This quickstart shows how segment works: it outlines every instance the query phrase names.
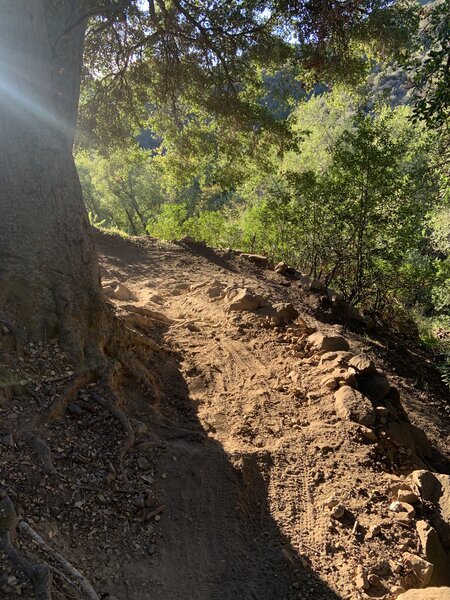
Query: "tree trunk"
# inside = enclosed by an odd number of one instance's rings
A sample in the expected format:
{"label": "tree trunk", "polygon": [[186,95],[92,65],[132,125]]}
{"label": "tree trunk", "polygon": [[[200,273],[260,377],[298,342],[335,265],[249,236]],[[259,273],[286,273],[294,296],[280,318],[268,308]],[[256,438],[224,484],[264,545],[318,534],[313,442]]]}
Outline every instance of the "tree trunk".
{"label": "tree trunk", "polygon": [[95,342],[99,342],[98,328],[101,324],[103,310],[98,264],[91,231],[72,154],[81,72],[85,23],[71,27],[86,8],[81,0],[61,0],[56,4],[47,0],[2,0],[0,10],[0,315],[24,329],[31,339],[44,340],[57,335],[64,346],[82,353]]}

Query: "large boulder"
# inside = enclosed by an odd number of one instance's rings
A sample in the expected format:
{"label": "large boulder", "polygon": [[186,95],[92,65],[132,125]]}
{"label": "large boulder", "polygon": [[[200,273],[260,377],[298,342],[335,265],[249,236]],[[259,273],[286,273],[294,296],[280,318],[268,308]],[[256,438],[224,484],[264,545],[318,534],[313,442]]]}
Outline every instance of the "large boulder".
{"label": "large boulder", "polygon": [[319,332],[316,332],[307,337],[307,343],[311,349],[316,352],[349,351],[349,345],[347,341],[344,337],[337,335],[331,336],[327,336]]}
{"label": "large boulder", "polygon": [[335,408],[337,415],[343,419],[348,419],[361,425],[370,426],[374,425],[375,421],[375,413],[371,402],[359,392],[348,385],[344,385],[334,394],[335,402]]}
{"label": "large boulder", "polygon": [[450,587],[431,587],[426,589],[411,589],[401,594],[397,598],[397,600],[450,600]]}

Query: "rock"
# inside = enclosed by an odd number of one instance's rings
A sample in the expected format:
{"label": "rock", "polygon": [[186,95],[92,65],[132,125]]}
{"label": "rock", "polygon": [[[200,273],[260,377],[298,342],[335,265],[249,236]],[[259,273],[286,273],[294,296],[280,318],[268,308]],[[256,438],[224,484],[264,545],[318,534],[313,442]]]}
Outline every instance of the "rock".
{"label": "rock", "polygon": [[288,265],[284,262],[279,262],[275,267],[274,271],[281,274],[285,274],[286,273],[288,269]]}
{"label": "rock", "polygon": [[339,382],[343,382],[354,389],[358,389],[358,384],[357,379],[354,372],[351,370],[342,370],[338,373],[337,378]]}
{"label": "rock", "polygon": [[344,351],[349,351],[349,346],[347,340],[341,336],[326,336],[319,332],[317,332],[312,334],[307,338],[307,342],[311,349],[317,352]]}
{"label": "rock", "polygon": [[277,325],[288,324],[294,321],[299,315],[299,313],[291,303],[281,303],[272,305],[274,310],[275,310],[275,314],[271,317],[273,322]]}
{"label": "rock", "polygon": [[361,425],[359,428],[359,432],[364,439],[371,443],[376,443],[378,442],[378,438],[376,434],[371,428]]}
{"label": "rock", "polygon": [[146,497],[144,494],[140,494],[136,496],[135,496],[132,501],[134,506],[135,506],[138,508],[145,508],[146,504]]}
{"label": "rock", "polygon": [[242,253],[241,256],[242,257],[260,266],[267,267],[269,263],[269,259],[265,256],[254,254]]}
{"label": "rock", "polygon": [[401,502],[405,502],[411,504],[417,503],[419,500],[419,496],[415,493],[409,488],[407,487],[403,487],[397,490],[397,499]]}
{"label": "rock", "polygon": [[340,368],[346,368],[350,359],[354,356],[352,353],[345,351],[338,351],[336,352],[326,352],[322,355],[320,359],[319,364],[323,369],[329,371]]}
{"label": "rock", "polygon": [[359,354],[351,358],[349,362],[349,366],[353,367],[357,372],[359,374],[363,376],[372,373],[377,373],[376,368],[373,362],[367,355],[363,354]]}
{"label": "rock", "polygon": [[335,400],[335,409],[338,416],[343,419],[348,419],[359,424],[367,426],[375,425],[375,414],[371,402],[359,392],[349,386],[345,385],[335,392],[334,396]]}
{"label": "rock", "polygon": [[366,536],[366,539],[372,539],[380,535],[381,533],[381,529],[379,525],[370,525],[368,529]]}
{"label": "rock", "polygon": [[146,423],[139,421],[137,421],[134,425],[134,430],[136,434],[140,435],[144,434],[148,432],[148,426]]}
{"label": "rock", "polygon": [[379,402],[385,398],[389,392],[391,387],[389,381],[383,374],[376,373],[363,376],[359,382],[359,388],[362,393],[374,402]]}
{"label": "rock", "polygon": [[426,558],[433,566],[433,572],[430,581],[431,585],[450,585],[450,552],[444,548],[440,541],[436,530],[423,520],[419,520],[416,524],[416,528],[420,541],[423,552]]}
{"label": "rock", "polygon": [[16,445],[12,434],[6,434],[0,436],[0,443],[4,446],[12,448],[14,448]]}
{"label": "rock", "polygon": [[208,286],[205,293],[209,298],[213,299],[223,297],[224,291],[226,285],[217,280],[213,280]]}
{"label": "rock", "polygon": [[184,237],[180,239],[175,243],[187,245],[191,245],[203,247],[207,248],[207,245],[205,241],[199,241],[190,236],[184,236]]}
{"label": "rock", "polygon": [[109,296],[120,301],[129,301],[131,300],[136,301],[137,297],[131,290],[121,283],[116,283],[116,285],[112,287],[112,291]]}
{"label": "rock", "polygon": [[254,294],[245,288],[233,288],[228,290],[225,296],[225,300],[228,304],[228,311],[253,311],[257,309],[268,305],[267,301],[262,296]]}
{"label": "rock", "polygon": [[426,560],[416,555],[412,554],[406,551],[403,555],[403,560],[406,566],[412,569],[415,574],[419,580],[422,587],[426,587],[429,583],[431,579],[433,571],[433,565]]}
{"label": "rock", "polygon": [[405,502],[393,501],[389,507],[389,510],[394,513],[395,513],[395,517],[397,521],[407,524],[411,523],[411,522],[415,515],[415,510],[413,506]]}
{"label": "rock", "polygon": [[335,390],[338,386],[338,379],[332,375],[330,376],[325,376],[321,381],[321,386],[326,388],[330,390]]}
{"label": "rock", "polygon": [[160,305],[164,303],[164,297],[159,294],[155,293],[149,297],[149,301],[154,302],[152,303],[158,304]]}
{"label": "rock", "polygon": [[138,457],[136,461],[140,469],[146,471],[144,470],[148,470],[151,466],[151,465],[147,458],[143,457]]}
{"label": "rock", "polygon": [[9,497],[4,490],[0,489],[0,536],[4,536],[6,533],[10,532],[13,537],[15,535],[16,527],[18,522],[18,518],[15,509],[14,505]]}
{"label": "rock", "polygon": [[365,573],[361,573],[356,576],[355,580],[355,584],[358,589],[364,590],[368,590],[370,586],[367,576]]}
{"label": "rock", "polygon": [[334,494],[329,495],[324,502],[324,506],[331,508],[332,508],[338,505],[339,504],[339,500],[337,498]]}
{"label": "rock", "polygon": [[67,407],[67,412],[74,415],[80,416],[84,414],[84,410],[77,404],[73,402],[70,402]]}
{"label": "rock", "polygon": [[345,507],[343,504],[339,503],[338,504],[332,507],[330,512],[330,516],[335,519],[339,519],[343,517],[345,513]]}
{"label": "rock", "polygon": [[450,600],[450,587],[431,587],[433,588],[421,589],[412,589],[405,592],[401,594],[397,597],[397,600]]}
{"label": "rock", "polygon": [[411,473],[409,481],[414,492],[418,494],[420,498],[429,502],[435,506],[435,510],[430,517],[430,523],[437,532],[442,544],[447,548],[450,548],[450,475],[434,473],[424,470],[418,470]]}

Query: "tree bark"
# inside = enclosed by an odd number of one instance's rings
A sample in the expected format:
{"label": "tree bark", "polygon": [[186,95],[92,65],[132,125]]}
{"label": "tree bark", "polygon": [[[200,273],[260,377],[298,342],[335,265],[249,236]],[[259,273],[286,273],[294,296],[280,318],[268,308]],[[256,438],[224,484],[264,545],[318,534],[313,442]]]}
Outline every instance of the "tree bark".
{"label": "tree bark", "polygon": [[85,8],[82,0],[2,0],[0,4],[0,314],[25,330],[32,340],[44,340],[57,335],[64,346],[83,354],[87,348],[99,343],[103,306],[97,257],[72,153],[81,74],[85,22],[70,28]]}

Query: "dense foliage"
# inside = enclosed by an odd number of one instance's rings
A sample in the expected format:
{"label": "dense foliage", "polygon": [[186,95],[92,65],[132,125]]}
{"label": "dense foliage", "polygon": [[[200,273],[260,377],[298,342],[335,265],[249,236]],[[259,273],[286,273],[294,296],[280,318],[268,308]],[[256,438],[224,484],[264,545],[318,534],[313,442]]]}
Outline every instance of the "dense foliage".
{"label": "dense foliage", "polygon": [[[300,3],[294,18],[290,7],[273,4],[269,9],[253,8],[248,22],[268,25],[246,45],[233,49],[240,55],[232,74],[215,55],[198,24],[186,17],[176,23],[189,30],[212,60],[203,62],[198,54],[192,63],[178,55],[182,76],[173,79],[175,87],[162,94],[157,45],[131,68],[130,90],[143,97],[131,97],[147,130],[133,129],[125,111],[123,92],[114,76],[110,87],[92,74],[85,80],[84,97],[87,115],[98,94],[120,94],[96,115],[94,126],[97,137],[81,140],[77,160],[85,197],[93,222],[100,226],[116,228],[130,234],[147,234],[170,240],[187,234],[210,244],[266,254],[275,261],[283,260],[341,292],[346,300],[378,318],[394,322],[393,315],[409,312],[419,324],[425,338],[450,354],[450,198],[448,181],[448,64],[448,0],[421,7],[413,3],[379,3],[367,12],[317,14],[319,3]],[[107,124],[112,132],[118,122],[128,134],[117,147],[117,135],[101,134]],[[279,40],[262,67],[265,41]],[[221,28],[218,12],[208,23],[209,35]],[[108,65],[102,65],[91,47],[90,62],[106,71]],[[131,4],[136,12],[135,19],[142,19],[138,6]],[[238,19],[237,28],[247,26]],[[138,69],[138,83],[132,81]]]}

